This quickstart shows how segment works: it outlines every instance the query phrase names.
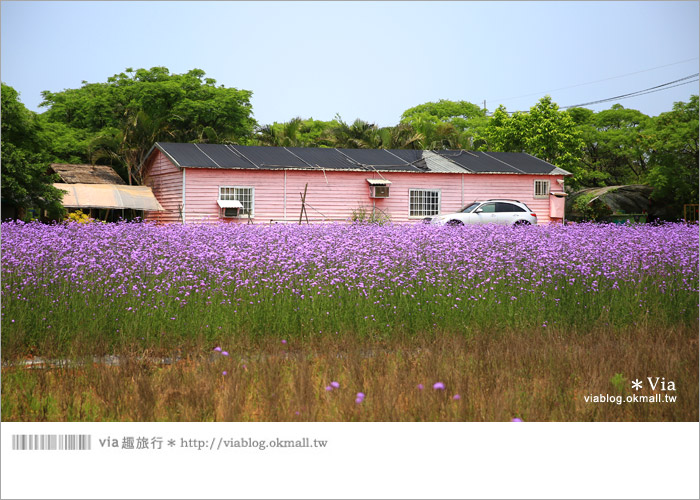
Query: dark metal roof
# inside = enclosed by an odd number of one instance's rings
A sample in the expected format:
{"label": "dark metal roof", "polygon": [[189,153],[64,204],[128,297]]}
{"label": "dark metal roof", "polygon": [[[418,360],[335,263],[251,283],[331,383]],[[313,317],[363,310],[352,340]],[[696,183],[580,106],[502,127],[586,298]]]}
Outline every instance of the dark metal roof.
{"label": "dark metal roof", "polygon": [[458,164],[469,172],[476,173],[525,173],[515,167],[498,160],[486,153],[480,152],[465,151],[445,150],[434,151],[444,158],[446,158],[453,162]]}
{"label": "dark metal roof", "polygon": [[433,152],[455,165],[453,169],[430,169],[431,162],[426,162],[423,150],[343,149],[295,147],[276,147],[209,144],[175,143],[158,142],[154,145],[173,161],[175,166],[193,168],[254,169],[303,169],[432,172],[464,171],[470,173],[553,174],[569,174],[555,166],[525,153],[495,153],[449,150],[441,150]]}
{"label": "dark metal roof", "polygon": [[335,149],[331,148],[290,147],[287,147],[288,150],[301,158],[308,163],[317,168],[322,168],[332,170],[356,170],[361,168],[358,164],[354,162]]}
{"label": "dark metal roof", "polygon": [[425,159],[423,157],[423,150],[409,150],[391,149],[387,151],[391,154],[397,156],[407,162],[417,167],[422,171],[428,170]]}
{"label": "dark metal roof", "polygon": [[503,152],[489,152],[488,154],[493,157],[514,166],[528,174],[546,174],[551,173],[555,166],[545,161],[525,153]]}
{"label": "dark metal roof", "polygon": [[492,152],[470,151],[440,150],[435,152],[473,173],[501,173],[541,175],[559,173],[564,175],[568,173],[547,162],[525,153],[511,152]]}
{"label": "dark metal roof", "polygon": [[398,156],[386,150],[366,149],[337,149],[343,154],[349,157],[359,164],[370,166],[376,170],[389,171],[409,171],[420,172],[421,169]]}

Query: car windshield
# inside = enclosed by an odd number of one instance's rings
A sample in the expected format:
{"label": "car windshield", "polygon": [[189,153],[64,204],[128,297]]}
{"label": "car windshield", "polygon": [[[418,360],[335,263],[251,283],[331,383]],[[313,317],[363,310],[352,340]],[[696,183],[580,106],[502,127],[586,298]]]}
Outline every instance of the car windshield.
{"label": "car windshield", "polygon": [[466,206],[459,211],[462,213],[470,213],[474,211],[480,204],[481,203],[476,202]]}

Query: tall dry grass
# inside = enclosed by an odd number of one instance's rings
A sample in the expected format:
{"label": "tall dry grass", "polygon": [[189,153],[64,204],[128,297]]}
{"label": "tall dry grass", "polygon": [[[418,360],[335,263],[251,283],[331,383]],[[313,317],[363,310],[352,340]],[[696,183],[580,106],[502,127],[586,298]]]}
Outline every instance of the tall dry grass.
{"label": "tall dry grass", "polygon": [[[2,417],[8,421],[507,421],[516,417],[528,421],[698,421],[698,328],[680,325],[667,328],[641,326],[622,329],[599,327],[583,334],[548,328],[503,331],[490,329],[469,334],[421,334],[369,339],[357,336],[321,336],[287,341],[236,336],[222,348],[229,356],[221,355],[202,339],[188,351],[197,353],[165,366],[148,360],[149,352],[124,354],[118,367],[93,363],[69,368],[29,369],[16,366],[2,368]],[[663,377],[667,387],[672,380],[676,390],[664,392],[677,398],[675,403],[587,403],[584,398],[593,395],[653,395],[646,378]],[[631,380],[644,380],[641,391],[632,390]],[[443,382],[445,390],[432,389],[436,382]],[[355,402],[359,392],[366,394],[362,402]],[[329,385],[338,381],[338,389]]]}

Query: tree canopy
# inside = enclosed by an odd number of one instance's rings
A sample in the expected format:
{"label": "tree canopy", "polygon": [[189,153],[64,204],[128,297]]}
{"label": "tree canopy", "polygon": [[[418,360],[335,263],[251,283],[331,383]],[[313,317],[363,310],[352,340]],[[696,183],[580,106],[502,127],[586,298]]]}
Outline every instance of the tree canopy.
{"label": "tree canopy", "polygon": [[125,72],[113,76],[103,83],[83,83],[83,87],[56,92],[44,91],[41,106],[48,109],[41,115],[44,123],[51,124],[54,135],[55,153],[82,148],[85,162],[102,161],[121,168],[122,172],[129,183],[141,181],[140,167],[146,153],[156,141],[192,142],[235,142],[244,141],[251,136],[256,123],[252,116],[251,91],[216,86],[216,80],[205,77],[205,71],[194,69],[182,74],[171,74],[166,67],[155,67],[148,70],[127,68]]}
{"label": "tree canopy", "polygon": [[478,144],[476,139],[487,122],[486,111],[473,103],[466,101],[453,101],[441,99],[437,102],[429,102],[408,109],[402,114],[400,123],[412,126],[422,137],[422,147],[429,149],[474,149]]}
{"label": "tree canopy", "polygon": [[699,113],[698,95],[693,95],[688,103],[676,101],[672,111],[660,114],[651,124],[649,136],[650,146],[648,156],[649,169],[646,178],[647,183],[654,187],[653,198],[666,204],[669,208],[668,216],[681,217],[682,204],[698,204],[699,154]]}
{"label": "tree canopy", "polygon": [[1,90],[1,106],[2,114],[0,142],[2,173],[0,177],[0,186],[3,204],[13,207],[22,218],[26,208],[35,207],[48,210],[55,216],[60,209],[61,191],[53,187],[52,183],[55,179],[47,174],[50,158],[45,152],[46,146],[40,126],[37,121],[35,114],[30,111],[20,102],[18,93],[11,87],[3,83]]}
{"label": "tree canopy", "polygon": [[545,96],[527,113],[519,112],[509,115],[505,107],[499,106],[483,131],[483,144],[480,149],[486,151],[525,152],[555,165],[574,174],[573,181],[574,186],[581,185],[585,175],[580,166],[584,143],[573,119],[569,114],[562,112],[549,96]]}

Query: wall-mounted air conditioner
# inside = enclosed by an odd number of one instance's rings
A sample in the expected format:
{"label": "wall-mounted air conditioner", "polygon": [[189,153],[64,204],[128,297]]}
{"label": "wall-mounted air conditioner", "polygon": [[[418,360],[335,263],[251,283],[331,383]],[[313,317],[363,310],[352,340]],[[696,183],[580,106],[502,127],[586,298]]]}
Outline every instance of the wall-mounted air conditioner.
{"label": "wall-mounted air conditioner", "polygon": [[238,200],[217,200],[217,202],[220,207],[223,217],[238,217],[243,207],[242,203]]}
{"label": "wall-mounted air conditioner", "polygon": [[390,194],[390,186],[391,182],[387,180],[383,179],[367,179],[369,186],[370,192],[369,194],[370,198],[389,198]]}

